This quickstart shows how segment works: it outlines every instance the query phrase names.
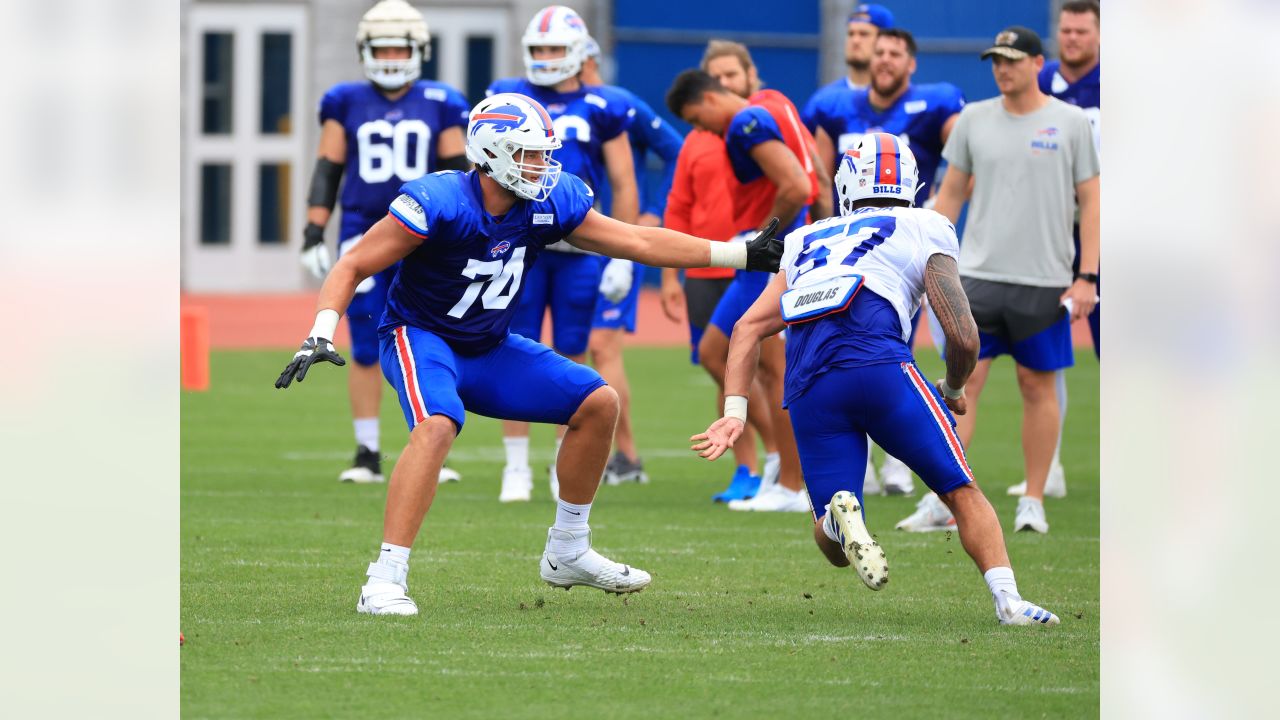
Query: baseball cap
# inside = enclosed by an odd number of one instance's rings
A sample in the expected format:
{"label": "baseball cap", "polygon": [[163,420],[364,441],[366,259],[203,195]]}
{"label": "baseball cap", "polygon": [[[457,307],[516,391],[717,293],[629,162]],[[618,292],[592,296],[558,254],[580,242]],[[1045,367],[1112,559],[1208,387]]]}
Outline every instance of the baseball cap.
{"label": "baseball cap", "polygon": [[858,22],[866,22],[874,25],[881,30],[893,27],[894,21],[892,13],[884,6],[877,4],[858,4],[848,17],[847,23]]}
{"label": "baseball cap", "polygon": [[980,58],[984,60],[993,55],[999,55],[1009,59],[1016,60],[1030,56],[1044,55],[1040,37],[1031,29],[1021,26],[1010,26],[997,34],[993,46],[982,53]]}

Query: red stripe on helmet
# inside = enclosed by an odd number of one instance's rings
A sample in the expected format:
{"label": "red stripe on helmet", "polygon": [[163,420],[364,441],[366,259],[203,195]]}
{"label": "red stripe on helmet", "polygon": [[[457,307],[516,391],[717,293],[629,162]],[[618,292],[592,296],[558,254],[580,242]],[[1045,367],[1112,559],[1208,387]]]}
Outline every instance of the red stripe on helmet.
{"label": "red stripe on helmet", "polygon": [[548,32],[551,20],[558,6],[550,6],[543,11],[539,23],[539,32],[544,33]]}
{"label": "red stripe on helmet", "polygon": [[875,180],[875,184],[885,184],[896,185],[900,183],[897,168],[897,139],[886,133],[876,133],[879,174]]}

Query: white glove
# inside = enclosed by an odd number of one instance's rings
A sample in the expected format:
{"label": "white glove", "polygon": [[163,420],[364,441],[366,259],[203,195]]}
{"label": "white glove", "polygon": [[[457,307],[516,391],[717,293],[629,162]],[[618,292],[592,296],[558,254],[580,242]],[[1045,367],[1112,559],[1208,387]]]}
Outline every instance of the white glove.
{"label": "white glove", "polygon": [[304,230],[304,239],[301,260],[303,266],[315,277],[323,281],[332,266],[332,260],[324,240],[324,227],[314,223],[308,223]]}
{"label": "white glove", "polygon": [[604,269],[598,291],[611,303],[616,303],[628,296],[633,284],[633,261],[621,259],[612,259]]}
{"label": "white glove", "polygon": [[302,264],[317,280],[324,280],[332,266],[331,256],[326,245],[320,244],[307,249],[302,252],[301,259]]}

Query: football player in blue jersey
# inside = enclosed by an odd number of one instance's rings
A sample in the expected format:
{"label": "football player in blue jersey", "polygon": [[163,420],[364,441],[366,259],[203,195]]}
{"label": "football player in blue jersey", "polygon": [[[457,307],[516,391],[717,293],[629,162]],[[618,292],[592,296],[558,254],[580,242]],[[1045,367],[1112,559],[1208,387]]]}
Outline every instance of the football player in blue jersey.
{"label": "football player in blue jersey", "polygon": [[[756,370],[760,341],[787,328],[786,402],[790,408],[814,519],[813,538],[824,556],[834,567],[852,567],[870,589],[881,590],[889,578],[884,550],[863,524],[862,477],[868,436],[906,461],[954,512],[961,543],[986,580],[1000,625],[1057,625],[1059,617],[1020,596],[995,511],[975,482],[950,415],[967,413],[965,386],[977,362],[980,336],[957,270],[958,242],[952,223],[936,212],[912,207],[920,187],[911,151],[892,134],[870,133],[844,155],[835,179],[841,215],[798,229],[787,236],[781,270],[733,329],[725,382],[724,416],[691,440],[701,456],[713,461],[731,447],[746,423],[749,386]],[[947,341],[946,376],[931,387],[913,361],[908,324],[925,294],[936,307]]]}
{"label": "football player in blue jersey", "polygon": [[[627,133],[632,117],[630,102],[613,88],[585,85],[580,77],[590,36],[585,24],[574,10],[553,4],[536,12],[522,36],[526,77],[499,79],[490,86],[488,93],[515,92],[532,97],[546,108],[564,145],[557,156],[566,172],[576,175],[597,193],[608,182],[612,198],[611,217],[630,223],[637,220],[638,200],[632,152]],[[553,333],[551,345],[556,351],[576,361],[584,362],[605,263],[595,255],[583,253],[567,242],[555,245],[525,280],[526,289],[513,322],[513,331],[532,339],[540,339],[545,314],[550,309]],[[529,501],[532,488],[527,423],[509,422],[502,425],[506,458],[499,498],[500,502]],[[554,463],[549,470],[551,494],[555,497],[557,477]]]}
{"label": "football player in blue jersey", "polygon": [[[884,28],[874,42],[870,85],[866,90],[829,92],[811,102],[813,120],[816,125],[815,142],[824,167],[834,172],[839,155],[858,144],[864,134],[883,131],[894,134],[911,149],[918,162],[919,176],[925,188],[922,200],[934,190],[942,150],[964,104],[962,92],[950,83],[915,85],[910,80],[916,69],[917,45],[911,33],[902,28]],[[910,470],[896,458],[886,454],[877,482],[874,464],[867,467],[868,486],[873,489],[881,486],[887,494],[910,495],[915,491]]]}
{"label": "football player in blue jersey", "polygon": [[[420,13],[403,0],[382,0],[366,13],[358,26],[357,45],[368,81],[337,84],[324,95],[320,105],[321,139],[309,197],[302,258],[305,267],[322,280],[332,265],[323,237],[341,188],[341,218],[339,255],[349,250],[384,213],[402,183],[439,169],[466,169],[463,132],[469,107],[459,92],[445,84],[418,79],[422,63],[430,47],[427,26]],[[390,269],[361,283],[348,314],[354,364],[348,371],[348,386],[357,448],[353,466],[339,475],[341,481],[363,483],[382,482],[379,440],[379,412],[382,392],[377,333],[394,269]],[[448,470],[447,479],[458,480],[456,471]]]}
{"label": "football player in blue jersey", "polygon": [[397,264],[379,334],[382,371],[399,398],[411,434],[388,485],[383,540],[377,561],[369,565],[356,610],[366,614],[415,615],[419,609],[407,593],[408,554],[436,492],[439,470],[469,411],[501,419],[568,425],[558,457],[561,483],[556,513],[540,563],[540,578],[554,587],[590,586],[614,593],[638,592],[650,583],[649,573],[605,558],[591,549],[589,514],[609,454],[618,413],[618,395],[594,371],[510,330],[526,280],[549,246],[566,239],[579,249],[659,266],[740,268],[776,272],[783,247],[774,236],[776,220],[746,244],[719,243],[667,230],[626,224],[593,211],[592,189],[550,157],[562,144],[545,109],[528,96],[504,92],[485,99],[470,112],[465,153],[474,166],[470,172],[442,171],[404,184],[384,217],[330,271],[321,289],[315,325],[276,383],[278,389],[303,380],[314,362],[345,363],[330,340],[361,281]]}
{"label": "football player in blue jersey", "polygon": [[[1100,6],[1093,0],[1070,0],[1061,6],[1058,33],[1059,59],[1046,62],[1037,77],[1041,92],[1081,108],[1090,122],[1095,147],[1100,158]],[[1065,471],[1060,460],[1062,436],[1068,404],[1068,395],[1065,370],[1057,370],[1055,380],[1055,388],[1059,405],[1060,421],[1059,436],[1045,486],[1045,495],[1051,497],[1066,497]],[[1100,359],[1100,302],[1087,317],[1096,355]],[[1080,259],[1080,229],[1078,219],[1072,231],[1075,249],[1072,272],[1078,274]],[[1026,495],[1026,479],[1008,488],[1008,495],[1021,496]],[[1092,275],[1100,296],[1100,265],[1099,272]]]}
{"label": "football player in blue jersey", "polygon": [[871,66],[874,50],[874,42],[880,30],[894,27],[893,13],[880,4],[858,4],[848,18],[846,24],[846,36],[844,50],[848,73],[815,91],[801,111],[801,119],[812,133],[816,130],[814,115],[817,105],[827,93],[864,89],[871,83]]}
{"label": "football player in blue jersey", "polygon": [[[593,366],[618,393],[621,407],[615,438],[616,451],[606,467],[605,482],[612,485],[633,481],[643,483],[648,481],[636,444],[630,418],[630,394],[623,356],[623,332],[635,333],[644,266],[622,259],[612,259],[605,266],[588,348]],[[660,227],[683,139],[669,124],[662,121],[648,104],[625,88],[613,87],[615,91],[625,96],[634,112],[628,135],[632,148],[640,206],[637,224],[652,227]],[[604,85],[600,73],[600,47],[594,39],[589,37],[581,79],[588,86]],[[647,160],[649,152],[656,156],[662,165],[660,184],[655,192],[647,180],[650,173]],[[611,215],[612,193],[607,182],[599,193],[603,212]]]}

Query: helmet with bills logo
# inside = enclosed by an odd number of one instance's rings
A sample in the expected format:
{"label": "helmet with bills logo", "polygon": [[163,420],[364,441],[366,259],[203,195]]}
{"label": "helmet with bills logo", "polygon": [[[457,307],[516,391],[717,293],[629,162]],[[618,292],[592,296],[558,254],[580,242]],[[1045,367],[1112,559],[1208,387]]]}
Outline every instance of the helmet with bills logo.
{"label": "helmet with bills logo", "polygon": [[920,186],[916,161],[909,147],[895,135],[879,132],[865,134],[856,145],[841,156],[834,180],[838,195],[841,215],[852,212],[854,201],[875,198],[899,199],[913,204]]}
{"label": "helmet with bills logo", "polygon": [[[563,6],[553,5],[544,8],[536,13],[525,30],[522,41],[527,78],[531,83],[541,86],[552,86],[579,73],[587,56],[587,49],[590,39],[586,24],[574,10]],[[534,59],[532,52],[533,47],[565,47],[563,58]]]}
{"label": "helmet with bills logo", "polygon": [[551,152],[561,146],[548,113],[537,101],[519,93],[499,93],[486,98],[474,107],[469,116],[466,143],[466,157],[500,185],[523,198],[536,201],[545,200],[558,181],[562,165],[551,158]]}
{"label": "helmet with bills logo", "polygon": [[[365,13],[358,26],[356,39],[366,77],[378,87],[389,90],[395,90],[415,81],[420,76],[422,63],[430,57],[430,38],[427,25],[420,12],[403,0],[381,0]],[[374,48],[405,47],[410,48],[410,57],[405,59],[379,59],[374,57]]]}

